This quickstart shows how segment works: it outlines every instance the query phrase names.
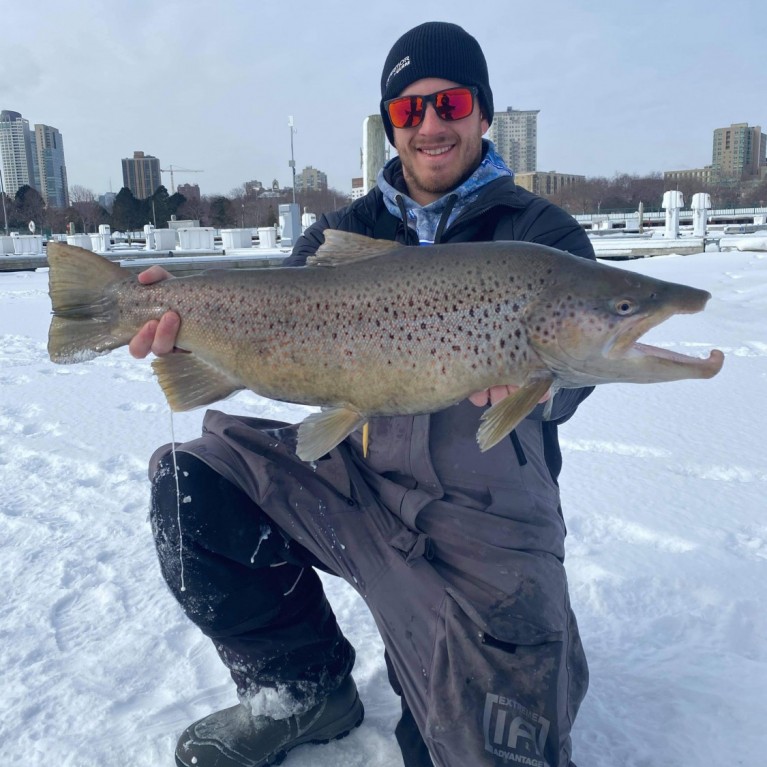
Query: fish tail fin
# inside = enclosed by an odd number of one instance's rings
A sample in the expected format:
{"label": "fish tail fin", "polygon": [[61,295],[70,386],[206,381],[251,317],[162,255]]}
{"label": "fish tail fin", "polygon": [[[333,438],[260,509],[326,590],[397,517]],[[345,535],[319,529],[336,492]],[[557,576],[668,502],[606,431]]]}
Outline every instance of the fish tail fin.
{"label": "fish tail fin", "polygon": [[47,247],[47,258],[49,266],[49,293],[52,305],[53,316],[49,330],[48,351],[51,361],[58,363],[69,363],[87,360],[123,345],[129,341],[132,334],[127,331],[119,333],[116,300],[106,291],[112,283],[126,279],[126,272],[118,265],[88,250],[60,243],[50,243]]}

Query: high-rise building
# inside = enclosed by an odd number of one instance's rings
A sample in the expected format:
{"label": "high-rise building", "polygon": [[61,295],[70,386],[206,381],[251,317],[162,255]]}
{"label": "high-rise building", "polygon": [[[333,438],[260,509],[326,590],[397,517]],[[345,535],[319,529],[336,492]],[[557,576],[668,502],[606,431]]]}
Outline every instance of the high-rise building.
{"label": "high-rise building", "polygon": [[32,138],[28,120],[22,117],[20,113],[9,110],[3,110],[0,114],[0,160],[2,167],[3,188],[8,197],[13,197],[23,185],[35,186],[34,174]]}
{"label": "high-rise building", "polygon": [[488,132],[488,138],[494,143],[496,150],[512,170],[518,173],[533,172],[537,170],[537,116],[541,110],[517,110],[509,106],[505,112],[494,112],[493,122]]}
{"label": "high-rise building", "polygon": [[34,153],[33,158],[35,186],[40,192],[47,205],[52,207],[65,208],[69,207],[69,200],[67,176],[64,154],[63,141],[61,134],[56,128],[42,124],[36,124],[34,131]]}
{"label": "high-rise building", "polygon": [[129,189],[136,199],[145,199],[152,196],[162,183],[159,159],[150,155],[145,155],[144,151],[134,151],[133,158],[122,158],[123,186]]}
{"label": "high-rise building", "polygon": [[719,177],[728,178],[754,178],[760,174],[760,167],[765,166],[767,151],[767,135],[763,134],[760,126],[749,127],[747,123],[737,123],[725,128],[714,129],[713,141],[712,166]]}
{"label": "high-rise building", "polygon": [[327,190],[327,175],[323,172],[313,168],[312,166],[307,166],[301,173],[296,176],[296,191],[323,191]]}
{"label": "high-rise building", "polygon": [[20,113],[9,110],[5,110],[0,113],[0,157],[5,192],[10,196],[14,196],[20,187],[27,185],[39,191],[47,206],[56,207],[68,207],[69,203],[67,175],[61,133],[54,127],[42,124],[34,125],[34,131],[30,130],[29,121],[22,117]]}

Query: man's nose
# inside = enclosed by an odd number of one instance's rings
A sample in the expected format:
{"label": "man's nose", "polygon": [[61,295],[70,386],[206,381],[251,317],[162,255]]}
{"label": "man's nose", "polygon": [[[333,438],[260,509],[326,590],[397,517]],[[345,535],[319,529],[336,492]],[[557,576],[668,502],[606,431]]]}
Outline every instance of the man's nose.
{"label": "man's nose", "polygon": [[437,114],[435,105],[431,103],[427,103],[425,109],[422,121],[420,127],[421,132],[440,131],[443,127],[443,121]]}

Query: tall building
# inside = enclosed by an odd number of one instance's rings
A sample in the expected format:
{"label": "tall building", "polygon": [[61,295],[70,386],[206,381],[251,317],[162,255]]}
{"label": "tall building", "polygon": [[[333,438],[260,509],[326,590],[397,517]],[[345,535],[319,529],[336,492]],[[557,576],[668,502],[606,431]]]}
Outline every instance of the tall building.
{"label": "tall building", "polygon": [[20,113],[9,110],[3,110],[0,114],[0,161],[2,165],[2,171],[3,189],[9,197],[13,197],[23,185],[35,186],[33,158],[33,141],[28,120],[22,117]]}
{"label": "tall building", "polygon": [[31,132],[28,120],[22,117],[20,113],[9,110],[5,110],[0,113],[0,158],[5,192],[10,196],[15,195],[19,188],[27,184],[39,192],[48,206],[65,208],[69,206],[68,186],[62,136],[58,129],[44,124],[37,124]]}
{"label": "tall building", "polygon": [[33,158],[35,185],[42,195],[47,205],[52,207],[65,208],[69,207],[69,200],[67,176],[64,154],[63,141],[61,134],[56,128],[42,124],[36,124],[34,131],[34,153]]}
{"label": "tall building", "polygon": [[327,190],[327,175],[323,172],[313,168],[312,166],[307,166],[301,173],[296,176],[296,191],[323,191]]}
{"label": "tall building", "polygon": [[509,106],[505,112],[494,112],[493,121],[488,133],[488,138],[494,143],[496,150],[511,169],[517,173],[533,172],[537,170],[537,116],[541,110],[517,110]]}
{"label": "tall building", "polygon": [[715,129],[713,139],[712,166],[719,177],[752,178],[760,175],[760,167],[765,166],[767,151],[767,135],[763,134],[760,126],[749,127],[747,123],[737,123],[725,128]]}
{"label": "tall building", "polygon": [[145,155],[143,151],[134,151],[133,158],[122,158],[123,186],[129,189],[136,199],[145,199],[152,196],[162,183],[160,169],[160,163],[159,159],[150,155]]}

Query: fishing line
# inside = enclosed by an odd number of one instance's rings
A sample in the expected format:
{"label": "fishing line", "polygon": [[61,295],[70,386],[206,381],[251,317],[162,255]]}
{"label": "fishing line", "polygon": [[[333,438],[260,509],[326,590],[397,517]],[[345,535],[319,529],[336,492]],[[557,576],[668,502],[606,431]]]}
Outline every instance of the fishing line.
{"label": "fishing line", "polygon": [[171,449],[173,461],[177,503],[177,523],[179,539],[180,582],[180,588],[181,592],[186,591],[184,575],[183,546],[183,537],[181,523],[181,513],[180,509],[181,505],[179,480],[178,475],[178,468],[176,458],[176,445],[174,427],[173,411],[169,408],[171,436]]}

